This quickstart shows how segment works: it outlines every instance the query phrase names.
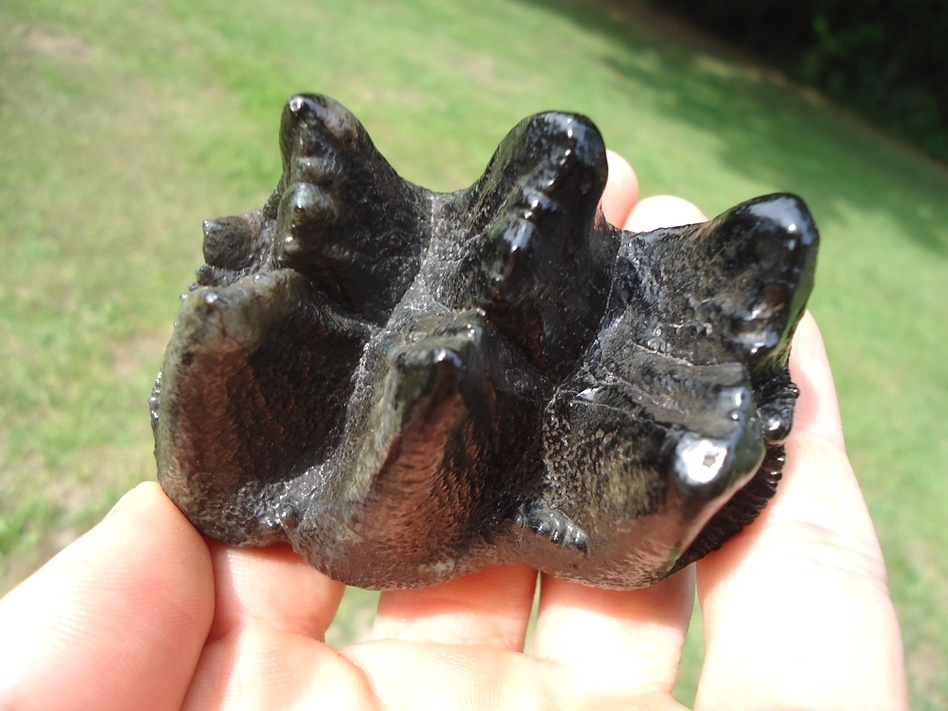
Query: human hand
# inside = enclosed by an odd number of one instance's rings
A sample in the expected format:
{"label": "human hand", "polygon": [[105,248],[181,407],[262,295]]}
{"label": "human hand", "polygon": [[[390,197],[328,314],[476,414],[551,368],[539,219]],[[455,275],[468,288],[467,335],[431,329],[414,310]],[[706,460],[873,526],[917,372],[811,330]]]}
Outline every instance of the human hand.
{"label": "human hand", "polygon": [[[816,324],[808,315],[798,327],[791,359],[792,376],[801,389],[783,480],[773,501],[752,525],[694,566],[650,588],[629,592],[603,591],[541,575],[540,608],[531,652],[522,653],[538,575],[526,566],[495,567],[430,589],[382,593],[371,640],[336,651],[323,642],[345,587],[313,570],[288,548],[237,549],[204,540],[153,482],[131,491],[104,520],[0,601],[0,708],[79,709],[224,708],[441,709],[572,708],[681,709],[671,696],[696,588],[704,613],[706,653],[696,704],[698,709],[902,709],[907,707],[901,643],[877,540],[845,453],[832,379]],[[704,219],[694,206],[672,197],[638,201],[636,176],[623,160],[610,154],[610,180],[602,204],[610,221],[638,231]]]}

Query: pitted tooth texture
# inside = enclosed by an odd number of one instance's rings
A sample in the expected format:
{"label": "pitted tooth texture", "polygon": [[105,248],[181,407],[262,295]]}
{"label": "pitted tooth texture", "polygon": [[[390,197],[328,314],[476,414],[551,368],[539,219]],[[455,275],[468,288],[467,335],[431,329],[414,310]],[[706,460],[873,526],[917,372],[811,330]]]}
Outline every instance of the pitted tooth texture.
{"label": "pitted tooth texture", "polygon": [[587,117],[554,111],[526,118],[503,139],[481,177],[469,189],[439,194],[404,181],[377,151],[363,125],[341,105],[326,96],[299,94],[286,101],[280,125],[281,177],[261,210],[204,222],[204,263],[186,296],[150,400],[159,482],[203,534],[238,546],[288,542],[319,570],[349,584],[382,589],[428,586],[495,564],[522,562],[554,575],[599,587],[631,589],[657,581],[719,546],[756,516],[777,488],[797,392],[787,371],[790,343],[812,287],[819,234],[802,200],[783,194],[750,199],[709,222],[636,234],[608,225],[598,206],[607,178],[605,144]]}

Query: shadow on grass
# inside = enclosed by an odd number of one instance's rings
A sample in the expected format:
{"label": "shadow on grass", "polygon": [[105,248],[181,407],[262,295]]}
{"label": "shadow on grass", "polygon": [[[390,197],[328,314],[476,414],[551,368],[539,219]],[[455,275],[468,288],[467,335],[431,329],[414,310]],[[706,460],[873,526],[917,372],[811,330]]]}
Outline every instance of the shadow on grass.
{"label": "shadow on grass", "polygon": [[786,80],[779,74],[762,69],[706,35],[670,17],[653,13],[637,0],[519,0],[528,4],[555,10],[588,31],[606,36],[617,51],[601,60],[630,85],[648,86],[656,94],[659,106],[667,115],[721,138],[721,162],[745,177],[804,195],[819,219],[846,219],[843,208],[884,215],[914,241],[939,256],[948,256],[948,232],[941,221],[948,168],[920,155],[850,115],[828,107],[826,101],[814,93],[786,91]]}

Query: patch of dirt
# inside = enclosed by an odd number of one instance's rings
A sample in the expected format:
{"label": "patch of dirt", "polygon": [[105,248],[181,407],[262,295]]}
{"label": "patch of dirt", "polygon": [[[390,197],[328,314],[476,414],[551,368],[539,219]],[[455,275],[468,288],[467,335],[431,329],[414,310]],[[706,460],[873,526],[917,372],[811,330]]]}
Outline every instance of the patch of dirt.
{"label": "patch of dirt", "polygon": [[11,34],[25,50],[31,53],[38,54],[56,59],[64,59],[72,62],[87,60],[93,55],[93,48],[83,40],[77,37],[56,33],[41,27],[24,24],[18,24],[13,26]]}

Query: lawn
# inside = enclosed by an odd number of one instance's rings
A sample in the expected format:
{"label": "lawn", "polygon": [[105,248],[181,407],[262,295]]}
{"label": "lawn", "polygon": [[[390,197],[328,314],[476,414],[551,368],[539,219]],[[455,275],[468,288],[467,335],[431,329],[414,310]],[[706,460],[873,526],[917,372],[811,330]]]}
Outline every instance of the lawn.
{"label": "lawn", "polygon": [[[381,150],[404,176],[428,187],[454,190],[475,180],[501,137],[524,115],[552,108],[582,112],[596,120],[608,144],[634,162],[646,194],[679,193],[713,214],[756,194],[792,190],[807,199],[824,237],[812,309],[822,326],[839,386],[849,450],[879,531],[904,632],[915,709],[948,708],[948,433],[948,298],[948,171],[821,100],[680,24],[627,3],[484,0],[474,13],[462,0],[374,0],[360,3],[167,0],[137,3],[103,0],[83,8],[56,0],[6,0],[0,7],[0,320],[0,593],[99,518],[126,488],[155,475],[146,402],[183,290],[201,259],[201,219],[261,207],[280,173],[275,133],[281,104],[293,91],[321,91],[337,98],[363,121]],[[356,593],[336,639],[358,634],[372,598]],[[679,695],[688,699],[700,660],[700,638],[693,636]]]}

